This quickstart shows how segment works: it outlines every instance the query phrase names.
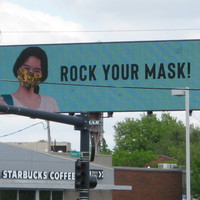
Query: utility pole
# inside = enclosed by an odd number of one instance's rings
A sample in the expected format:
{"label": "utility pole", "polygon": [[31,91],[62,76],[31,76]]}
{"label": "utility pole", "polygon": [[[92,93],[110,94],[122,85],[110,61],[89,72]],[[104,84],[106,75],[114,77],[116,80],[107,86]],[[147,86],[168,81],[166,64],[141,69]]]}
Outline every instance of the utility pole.
{"label": "utility pole", "polygon": [[52,152],[51,151],[51,140],[50,127],[50,123],[47,119],[46,123],[47,121],[47,131],[48,145],[48,153]]}

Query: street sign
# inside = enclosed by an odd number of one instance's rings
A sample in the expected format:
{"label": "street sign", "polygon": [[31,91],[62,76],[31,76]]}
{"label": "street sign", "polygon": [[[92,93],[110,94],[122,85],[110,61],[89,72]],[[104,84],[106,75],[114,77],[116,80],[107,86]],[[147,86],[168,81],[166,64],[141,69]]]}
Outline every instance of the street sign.
{"label": "street sign", "polygon": [[104,178],[104,174],[103,170],[95,169],[91,169],[90,172],[91,177],[92,176],[96,176],[98,180],[99,179],[103,179]]}
{"label": "street sign", "polygon": [[75,151],[71,151],[70,154],[71,157],[75,157],[80,158],[82,154],[80,153],[82,152]]}
{"label": "street sign", "polygon": [[89,125],[101,125],[102,123],[102,121],[100,120],[90,120],[89,123]]}

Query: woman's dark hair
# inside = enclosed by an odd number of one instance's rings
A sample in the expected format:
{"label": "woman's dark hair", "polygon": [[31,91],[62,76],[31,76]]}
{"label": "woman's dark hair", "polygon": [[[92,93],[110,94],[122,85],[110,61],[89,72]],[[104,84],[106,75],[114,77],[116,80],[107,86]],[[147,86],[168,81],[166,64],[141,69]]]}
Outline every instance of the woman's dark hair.
{"label": "woman's dark hair", "polygon": [[[44,50],[39,47],[28,47],[21,52],[16,61],[13,68],[13,72],[16,78],[18,75],[17,70],[23,65],[30,56],[33,56],[41,60],[41,65],[42,75],[41,82],[45,81],[48,76],[48,61],[47,56]],[[34,91],[36,92],[34,93],[39,93],[39,87],[36,87]]]}

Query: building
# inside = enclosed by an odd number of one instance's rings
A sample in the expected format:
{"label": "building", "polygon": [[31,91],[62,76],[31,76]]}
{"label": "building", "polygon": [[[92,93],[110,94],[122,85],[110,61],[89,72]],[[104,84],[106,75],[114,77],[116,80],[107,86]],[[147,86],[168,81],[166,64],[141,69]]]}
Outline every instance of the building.
{"label": "building", "polygon": [[[51,151],[54,152],[64,152],[64,153],[72,151],[71,150],[71,143],[67,142],[54,142],[52,145],[51,143],[49,148],[48,145],[49,145],[47,141],[40,141],[36,142],[12,142],[6,143],[15,146],[20,147],[31,150],[39,152],[48,152],[50,153]],[[49,151],[49,149],[51,149],[50,152]]]}
{"label": "building", "polygon": [[182,171],[178,169],[168,169],[146,168],[141,168],[121,167],[114,167],[115,180],[115,184],[128,185],[132,186],[132,190],[126,191],[113,191],[113,200],[126,200],[124,199],[131,200],[182,200]]}
{"label": "building", "polygon": [[[78,198],[79,194],[74,188],[74,174],[76,157],[70,157],[70,153],[57,152],[46,153],[42,150],[47,148],[43,144],[18,143],[20,144],[12,143],[11,144],[0,143],[0,158],[1,162],[0,169],[1,173],[0,178],[0,200],[55,200],[74,200]],[[182,171],[179,169],[170,167],[157,169],[151,168],[112,167],[112,157],[107,155],[96,155],[95,162],[90,164],[90,173],[97,176],[98,180],[98,186],[94,189],[90,190],[90,200],[127,200],[137,199],[140,200],[153,200],[157,199],[168,200],[181,200],[182,191]]]}
{"label": "building", "polygon": [[[11,145],[0,143],[0,159],[1,163],[0,168],[1,173],[0,178],[0,199],[3,200],[47,200],[74,200],[78,198],[79,193],[74,189],[75,167],[75,159],[62,157],[58,154],[54,155],[34,151]],[[114,184],[114,169],[110,167],[107,167],[95,164],[90,164],[90,173],[95,174],[98,179],[98,184],[96,188],[90,191],[90,200],[112,200],[112,190],[131,190],[133,187],[125,185],[122,186]]]}

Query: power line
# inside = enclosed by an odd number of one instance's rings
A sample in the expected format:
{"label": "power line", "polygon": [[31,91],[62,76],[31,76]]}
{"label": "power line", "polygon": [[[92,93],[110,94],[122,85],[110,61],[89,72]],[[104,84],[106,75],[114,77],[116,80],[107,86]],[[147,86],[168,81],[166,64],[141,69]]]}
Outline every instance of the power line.
{"label": "power line", "polygon": [[0,44],[2,40],[2,31],[0,29]]}
{"label": "power line", "polygon": [[109,32],[154,32],[171,31],[200,31],[200,28],[167,28],[165,29],[116,29],[98,30],[14,30],[16,31],[11,30],[7,30],[3,31],[1,29],[1,33],[11,34],[14,33],[74,33],[79,32],[77,33],[86,32],[96,33]]}
{"label": "power line", "polygon": [[[94,87],[105,88],[122,89],[135,89],[158,90],[168,90],[177,89],[177,88],[171,87],[151,87],[135,86],[124,86],[104,85],[88,84],[75,84],[65,83],[49,82],[45,82],[40,84],[50,85],[54,85],[67,86],[84,87]],[[20,82],[16,80],[1,79],[0,78],[0,83],[1,81],[4,82]],[[189,90],[198,91],[200,90],[200,88],[189,88]],[[178,88],[180,90],[182,89],[180,88]],[[182,88],[184,90],[186,89],[184,88]]]}
{"label": "power line", "polygon": [[39,124],[42,124],[43,125],[43,129],[45,130],[48,128],[45,128],[45,126],[43,122],[40,122],[33,124],[24,128],[17,131],[12,132],[7,134],[5,134],[1,136],[0,137],[1,138],[10,136],[18,133],[30,128]]}

